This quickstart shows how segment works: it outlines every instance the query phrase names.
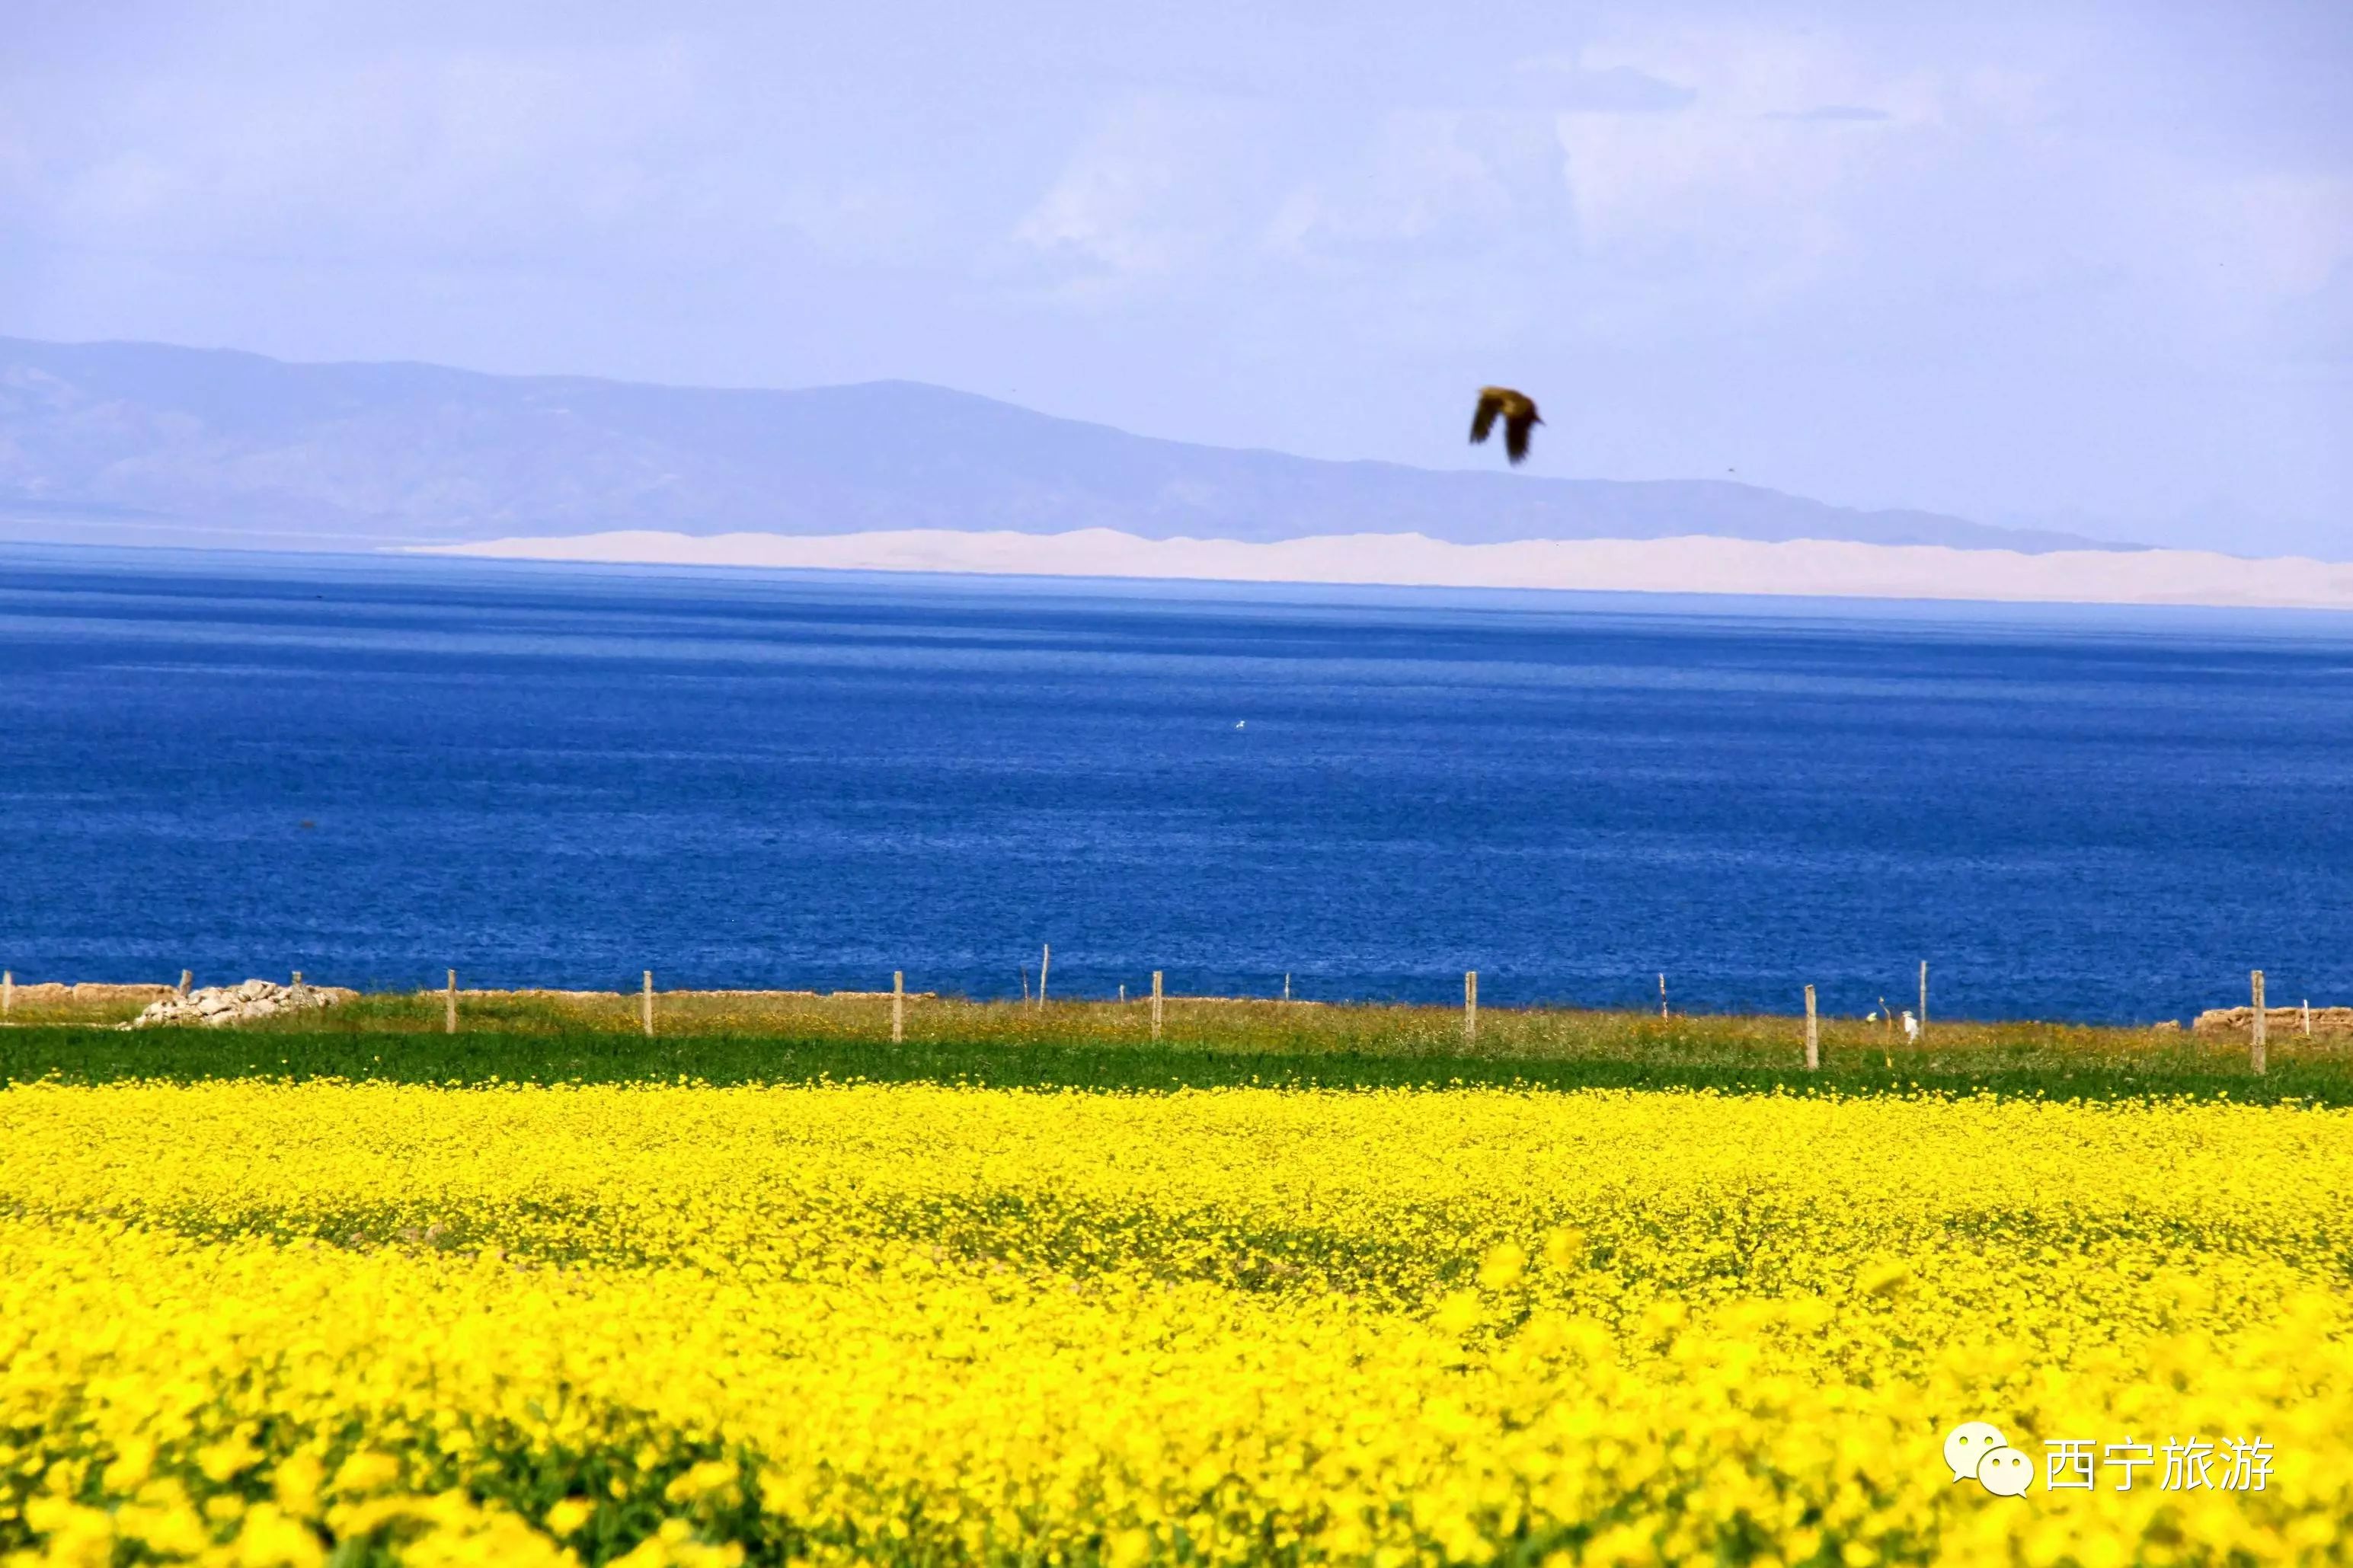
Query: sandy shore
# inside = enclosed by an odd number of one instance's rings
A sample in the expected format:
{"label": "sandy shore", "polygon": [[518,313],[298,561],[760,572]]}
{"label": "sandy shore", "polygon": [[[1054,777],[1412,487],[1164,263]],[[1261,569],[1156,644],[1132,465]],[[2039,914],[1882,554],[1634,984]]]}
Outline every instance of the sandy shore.
{"label": "sandy shore", "polygon": [[1815,541],[1764,542],[1699,536],[1642,541],[1601,540],[1459,545],[1417,534],[1324,536],[1269,543],[1187,539],[1153,540],[1097,529],[1044,535],[1004,531],[900,531],[811,537],[744,532],[702,537],[659,531],[617,531],[569,537],[511,538],[427,549],[426,552],[494,558],[636,563],[1238,581],[2040,602],[2353,608],[2353,565],[2295,558],[2249,559],[2192,551],[2019,552]]}

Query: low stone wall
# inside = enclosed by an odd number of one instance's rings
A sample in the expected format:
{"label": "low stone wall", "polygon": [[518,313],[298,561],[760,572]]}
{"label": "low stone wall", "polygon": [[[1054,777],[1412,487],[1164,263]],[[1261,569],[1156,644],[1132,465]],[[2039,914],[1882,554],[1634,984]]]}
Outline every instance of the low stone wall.
{"label": "low stone wall", "polygon": [[119,984],[44,982],[33,984],[16,983],[11,987],[13,1003],[17,1005],[37,1007],[71,1005],[100,1005],[133,1002],[143,1004],[175,994],[175,987],[166,984]]}
{"label": "low stone wall", "polygon": [[[2233,1007],[2210,1009],[2199,1015],[2192,1028],[2200,1034],[2248,1034],[2252,1030],[2254,1010],[2251,1005]],[[2353,1006],[2316,1006],[2310,1010],[2312,1034],[2353,1035]],[[2305,1016],[2302,1006],[2266,1006],[2266,1035],[2301,1034]]]}
{"label": "low stone wall", "polygon": [[[835,999],[888,999],[895,994],[890,991],[836,991],[825,994],[812,989],[695,989],[671,990],[656,987],[657,999],[706,999],[774,1001]],[[636,1001],[643,994],[638,990],[582,990],[534,987],[497,989],[459,987],[457,994],[461,1004],[470,999],[547,999],[586,1002]],[[446,996],[445,988],[428,987],[417,994],[429,998]],[[902,993],[907,999],[936,998],[937,993],[909,991]]]}

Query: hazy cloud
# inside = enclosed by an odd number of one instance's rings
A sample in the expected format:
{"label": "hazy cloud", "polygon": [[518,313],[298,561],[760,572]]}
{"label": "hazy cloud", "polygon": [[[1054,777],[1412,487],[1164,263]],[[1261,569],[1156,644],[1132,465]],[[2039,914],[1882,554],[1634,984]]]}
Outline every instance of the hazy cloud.
{"label": "hazy cloud", "polygon": [[1797,111],[1777,111],[1767,114],[1766,119],[1801,121],[1839,122],[1877,122],[1889,121],[1893,117],[1884,110],[1866,107],[1845,105],[1827,105]]}
{"label": "hazy cloud", "polygon": [[1227,100],[1149,96],[1127,102],[1105,117],[1074,152],[1039,199],[1015,225],[1011,237],[1060,279],[1086,289],[1185,281],[1187,275],[1229,268],[1235,237],[1250,226],[1252,193],[1263,201],[1264,124],[1248,108]]}
{"label": "hazy cloud", "polygon": [[1551,95],[1557,108],[1567,110],[1617,113],[1669,113],[1688,106],[1696,96],[1692,89],[1622,64],[1592,70],[1572,61],[1549,58],[1523,62],[1521,68],[1541,72],[1553,80]]}
{"label": "hazy cloud", "polygon": [[1445,110],[1415,110],[1390,114],[1373,126],[1356,155],[1336,171],[1310,180],[1291,191],[1269,227],[1277,246],[1303,254],[1329,255],[1358,248],[1389,256],[1401,247],[1416,249],[1482,247],[1540,216],[1546,205],[1557,207],[1557,158],[1541,116]]}
{"label": "hazy cloud", "polygon": [[2353,516],[2353,10],[2285,0],[2109,11],[2092,0],[1927,12],[1861,5],[1606,0],[1571,11],[1504,0],[1483,26],[1386,0],[1335,13],[1226,3],[1157,14],[1026,0],[984,13],[920,0],[893,8],[482,6],[435,0],[255,12],[126,0],[120,7],[35,6],[0,53],[0,333],[234,343],[299,358],[435,358],[490,367],[785,385],[904,374],[1167,434],[1338,456],[1461,462],[1461,389],[1504,378],[1542,388],[1552,428],[1536,469],[1625,477],[1739,474],[1837,501],[1914,504],[1979,515],[2271,517],[2338,528]]}

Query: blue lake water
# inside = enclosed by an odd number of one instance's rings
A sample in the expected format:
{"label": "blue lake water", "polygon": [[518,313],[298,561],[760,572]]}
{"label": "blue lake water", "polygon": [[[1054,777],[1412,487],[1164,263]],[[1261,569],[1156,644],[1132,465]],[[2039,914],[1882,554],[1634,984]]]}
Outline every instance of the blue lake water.
{"label": "blue lake water", "polygon": [[1459,998],[1462,970],[1479,968],[1484,1003],[1653,1004],[1662,970],[1678,1007],[1795,1010],[1810,980],[1834,1013],[1907,1001],[1926,958],[1938,1015],[2147,1021],[2243,998],[2249,968],[2267,970],[2272,999],[2353,1001],[2353,618],[2270,613],[2056,610],[611,570],[481,563],[0,548],[0,961],[22,978],[230,980],[255,973],[366,985],[468,984],[668,985],[888,986],[1016,995],[1046,942],[1056,994],[1108,994],[1166,969],[1172,989],[1343,998]]}

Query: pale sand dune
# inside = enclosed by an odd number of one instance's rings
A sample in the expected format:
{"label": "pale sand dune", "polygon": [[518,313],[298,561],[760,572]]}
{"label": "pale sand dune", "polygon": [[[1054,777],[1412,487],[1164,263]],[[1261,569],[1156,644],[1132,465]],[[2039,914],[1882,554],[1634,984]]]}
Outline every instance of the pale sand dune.
{"label": "pale sand dune", "polygon": [[1820,541],[1762,542],[1712,537],[1453,544],[1414,533],[1325,536],[1268,543],[1190,539],[1148,540],[1104,529],[1041,535],[1008,531],[897,531],[828,536],[789,536],[748,532],[701,537],[658,531],[615,531],[572,537],[513,538],[428,549],[426,552],[495,558],[628,563],[1236,581],[1938,599],[2353,608],[2353,565],[2298,558],[2247,559],[2192,551],[2019,552]]}

